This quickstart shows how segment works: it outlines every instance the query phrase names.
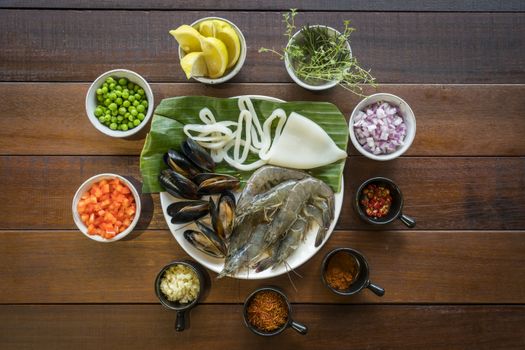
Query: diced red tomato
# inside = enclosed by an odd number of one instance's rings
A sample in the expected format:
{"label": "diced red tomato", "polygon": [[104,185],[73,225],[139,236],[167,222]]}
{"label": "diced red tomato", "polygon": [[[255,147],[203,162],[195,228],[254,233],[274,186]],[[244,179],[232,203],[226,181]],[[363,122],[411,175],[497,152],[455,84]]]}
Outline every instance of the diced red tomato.
{"label": "diced red tomato", "polygon": [[81,219],[88,228],[88,234],[93,235],[98,235],[104,238],[109,239],[124,231],[131,223],[135,215],[136,210],[136,206],[133,195],[128,187],[117,178],[112,180],[103,180],[93,185],[81,198],[77,206],[77,209]]}

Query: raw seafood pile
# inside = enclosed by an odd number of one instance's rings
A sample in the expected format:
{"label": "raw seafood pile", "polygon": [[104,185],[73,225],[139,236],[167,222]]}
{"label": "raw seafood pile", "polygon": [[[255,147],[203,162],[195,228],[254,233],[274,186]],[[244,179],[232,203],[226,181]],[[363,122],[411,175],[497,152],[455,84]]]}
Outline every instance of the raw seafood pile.
{"label": "raw seafood pile", "polygon": [[255,172],[249,180],[239,199],[235,212],[235,221],[233,231],[227,243],[227,251],[224,267],[218,277],[235,274],[243,269],[253,267],[259,272],[283,264],[305,238],[305,234],[311,227],[318,226],[315,242],[316,247],[322,244],[334,215],[334,194],[328,185],[304,172],[273,166],[265,166]]}

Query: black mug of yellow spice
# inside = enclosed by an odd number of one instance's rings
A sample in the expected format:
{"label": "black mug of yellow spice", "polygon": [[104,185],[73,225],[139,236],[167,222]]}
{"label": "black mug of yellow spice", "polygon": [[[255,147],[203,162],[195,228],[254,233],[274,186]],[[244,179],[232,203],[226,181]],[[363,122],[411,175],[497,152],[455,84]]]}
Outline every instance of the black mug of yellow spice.
{"label": "black mug of yellow spice", "polygon": [[354,205],[358,214],[363,220],[372,224],[387,224],[399,218],[407,227],[411,228],[415,227],[416,223],[415,219],[402,213],[403,204],[404,202],[402,193],[398,186],[390,179],[383,177],[374,177],[363,182],[359,187],[355,195]]}
{"label": "black mug of yellow spice", "polygon": [[337,294],[346,296],[355,294],[361,291],[362,289],[367,288],[379,296],[383,296],[385,292],[383,288],[371,282],[369,278],[369,266],[367,261],[361,253],[351,248],[338,248],[329,252],[325,257],[322,263],[322,267],[321,276],[323,284],[332,291]]}
{"label": "black mug of yellow spice", "polygon": [[291,327],[299,333],[305,335],[309,329],[304,325],[295,321],[291,317],[291,305],[286,296],[282,291],[274,287],[264,287],[256,290],[247,297],[244,304],[243,314],[245,323],[248,328],[257,335],[266,336],[273,336],[282,333],[286,328]]}
{"label": "black mug of yellow spice", "polygon": [[177,332],[183,331],[186,327],[187,319],[186,315],[189,310],[196,306],[199,301],[204,297],[205,290],[209,284],[209,277],[201,265],[193,261],[186,260],[184,261],[174,261],[162,268],[155,280],[155,292],[161,303],[166,308],[177,311],[175,326]]}

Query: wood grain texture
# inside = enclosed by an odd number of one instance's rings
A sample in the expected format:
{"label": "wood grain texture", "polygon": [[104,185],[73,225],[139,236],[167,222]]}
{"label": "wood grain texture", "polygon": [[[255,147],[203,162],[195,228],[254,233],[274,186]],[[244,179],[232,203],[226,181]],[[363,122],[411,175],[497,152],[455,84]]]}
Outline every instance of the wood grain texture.
{"label": "wood grain texture", "polygon": [[[417,134],[414,142],[406,154],[410,156],[525,156],[525,144],[523,137],[525,130],[525,119],[522,112],[525,108],[525,85],[392,85],[386,84],[374,89],[367,89],[365,93],[386,92],[403,97],[411,106],[417,118]],[[4,114],[0,121],[0,154],[9,155],[23,154],[40,155],[52,154],[57,155],[138,155],[143,147],[143,139],[133,141],[110,138],[97,131],[91,124],[86,116],[84,100],[89,84],[73,83],[40,83],[36,84],[20,83],[0,83],[0,94],[5,104]],[[156,103],[166,97],[186,95],[206,95],[216,97],[226,97],[253,94],[272,96],[286,100],[327,101],[335,104],[348,119],[360,98],[350,94],[340,87],[325,93],[309,92],[294,84],[228,84],[218,87],[210,87],[199,84],[180,84],[152,84]],[[348,151],[351,155],[359,154],[350,143]]]}
{"label": "wood grain texture", "polygon": [[[255,289],[264,285],[276,285],[285,290],[293,302],[323,304],[370,303],[525,303],[525,289],[518,287],[525,278],[525,267],[522,261],[525,251],[525,231],[512,232],[472,231],[408,231],[394,232],[336,231],[320,252],[304,265],[296,270],[303,278],[290,274],[297,290],[295,290],[286,275],[266,280],[241,281],[229,278],[216,279],[216,274],[210,271],[212,288],[204,303],[241,303]],[[20,232],[0,232],[0,278],[4,286],[0,291],[0,303],[136,303],[157,302],[153,287],[154,279],[162,267],[170,261],[189,258],[168,231],[150,231],[133,234],[129,239],[110,244],[102,244],[89,240],[77,231],[54,232],[44,231]],[[379,298],[366,289],[356,296],[344,297],[333,294],[322,285],[320,278],[320,266],[325,253],[337,247],[351,247],[360,251],[367,257],[371,269],[370,278],[386,290],[385,297]]]}
{"label": "wood grain texture", "polygon": [[[166,11],[109,11],[1,10],[0,18],[0,81],[92,81],[100,74],[110,69],[124,67],[137,71],[151,82],[184,82],[185,78],[178,62],[176,41],[167,33],[170,29],[206,16],[218,16],[228,18],[238,25],[245,35],[248,45],[247,60],[243,69],[231,82],[291,82],[284,68],[283,62],[269,54],[258,54],[259,47],[280,47],[287,45],[280,12]],[[349,19],[358,30],[352,37],[352,49],[364,68],[370,68],[380,83],[523,83],[525,76],[525,13],[447,13],[307,12],[301,14],[296,21],[297,25],[322,23],[340,29],[344,20]]]}
{"label": "wood grain texture", "polygon": [[[286,11],[293,7],[301,11],[321,10],[342,11],[442,11],[446,12],[459,11],[477,12],[488,11],[492,12],[507,11],[525,11],[524,3],[518,0],[497,1],[484,0],[472,1],[464,0],[460,1],[450,0],[426,0],[422,1],[412,0],[356,0],[352,1],[336,0],[323,1],[313,0],[302,0],[272,1],[264,2],[252,0],[245,1],[241,0],[230,0],[226,2],[219,1],[213,2],[213,9],[218,10],[271,10]],[[128,0],[116,2],[107,0],[76,0],[72,1],[58,0],[45,1],[23,0],[5,0],[0,3],[0,8],[22,8],[99,9],[131,9],[202,10],[210,10],[210,5],[205,2],[198,2],[187,0],[170,1],[166,0],[157,0],[145,2],[138,0]]]}
{"label": "wood grain texture", "polygon": [[[363,181],[374,176],[385,176],[394,180],[400,187],[404,194],[406,214],[414,216],[418,222],[417,228],[427,230],[508,230],[521,230],[525,228],[525,203],[523,199],[525,195],[525,157],[487,157],[453,157],[449,158],[431,157],[403,157],[387,162],[379,162],[356,156],[349,158],[345,171],[345,192],[342,212],[337,225],[338,229],[353,230],[357,229],[372,230],[385,229],[361,222],[352,206],[354,192]],[[0,229],[75,229],[71,214],[71,203],[74,193],[85,180],[98,173],[109,172],[140,179],[138,157],[74,156],[1,156],[0,161],[0,201],[3,214],[0,218]],[[140,230],[146,229],[167,228],[159,203],[158,195],[151,196],[143,196],[143,203],[147,203],[142,219],[138,226]],[[389,225],[389,229],[404,229],[400,221]]]}
{"label": "wood grain texture", "polygon": [[340,306],[294,305],[294,317],[309,326],[309,335],[301,336],[288,329],[280,337],[266,338],[254,335],[242,324],[242,305],[201,305],[191,311],[191,328],[181,333],[176,333],[173,328],[175,313],[162,309],[160,305],[78,305],[28,306],[0,306],[0,320],[4,334],[0,339],[2,349],[54,349],[91,348],[108,349],[125,347],[129,349],[174,349],[192,348],[205,349],[293,349],[388,349],[495,350],[499,349],[514,350],[522,349],[525,345],[525,306]]}

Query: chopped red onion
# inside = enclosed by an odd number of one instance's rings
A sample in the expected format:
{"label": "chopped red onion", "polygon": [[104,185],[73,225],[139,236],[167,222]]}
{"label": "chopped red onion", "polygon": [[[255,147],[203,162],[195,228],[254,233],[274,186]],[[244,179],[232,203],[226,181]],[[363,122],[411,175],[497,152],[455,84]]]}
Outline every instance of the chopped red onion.
{"label": "chopped red onion", "polygon": [[403,145],[407,129],[402,115],[398,107],[385,102],[378,102],[366,107],[363,111],[359,111],[354,119],[354,130],[356,138],[360,145],[367,151],[376,155],[393,153],[399,147]]}

